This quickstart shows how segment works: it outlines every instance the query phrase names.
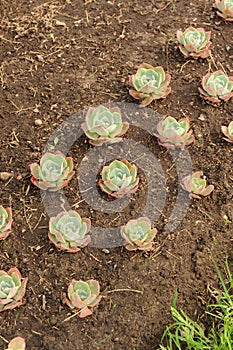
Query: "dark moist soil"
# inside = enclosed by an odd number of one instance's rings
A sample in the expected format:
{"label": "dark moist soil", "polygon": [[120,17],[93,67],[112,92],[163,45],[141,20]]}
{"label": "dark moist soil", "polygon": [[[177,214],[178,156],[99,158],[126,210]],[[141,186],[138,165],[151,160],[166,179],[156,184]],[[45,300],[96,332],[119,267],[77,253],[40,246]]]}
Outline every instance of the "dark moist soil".
{"label": "dark moist soil", "polygon": [[[23,306],[9,311],[2,312],[0,316],[1,332],[0,349],[7,348],[3,338],[9,340],[18,334],[26,339],[28,349],[91,349],[151,350],[157,348],[165,326],[171,322],[170,308],[176,288],[179,293],[177,305],[208,328],[210,322],[204,311],[210,296],[209,289],[220,285],[210,257],[212,253],[223,272],[226,256],[232,263],[232,224],[225,221],[224,215],[233,221],[232,188],[233,179],[232,166],[232,145],[224,141],[220,129],[221,125],[227,125],[232,119],[233,99],[219,107],[208,104],[200,98],[197,89],[204,74],[210,70],[223,69],[232,76],[233,42],[232,24],[225,22],[216,16],[212,0],[188,1],[110,1],[80,0],[46,1],[1,0],[1,59],[0,74],[1,94],[0,121],[1,171],[13,172],[13,178],[6,182],[0,181],[1,205],[12,206],[14,218],[13,232],[6,240],[1,241],[0,266],[3,271],[17,265],[23,276],[29,278]],[[177,195],[176,169],[172,165],[169,153],[163,148],[146,132],[130,127],[126,137],[140,142],[158,157],[165,172],[168,190],[165,208],[157,222],[158,233],[154,250],[150,253],[128,252],[122,247],[105,250],[89,247],[76,254],[70,254],[58,251],[47,239],[48,221],[41,199],[40,191],[30,183],[29,163],[38,162],[51,134],[66,118],[87,107],[112,102],[135,102],[128,94],[128,78],[143,61],[156,66],[162,65],[172,76],[172,92],[166,99],[152,103],[151,108],[158,113],[179,118],[183,116],[189,117],[195,136],[195,142],[188,147],[194,170],[203,170],[209,182],[215,186],[214,192],[208,197],[192,201],[180,226],[171,233],[164,232],[164,224],[168,218]],[[136,217],[145,203],[146,180],[143,171],[139,169],[141,184],[131,203],[122,213],[110,215],[94,211],[83,201],[77,187],[77,178],[73,178],[64,192],[71,205],[80,202],[76,207],[82,216],[89,216],[95,224],[105,227],[119,226]],[[83,280],[93,278],[99,280],[104,297],[91,316],[84,319],[75,318],[62,322],[72,314],[68,308],[61,300],[72,278]],[[202,60],[185,60],[176,47],[175,34],[177,29],[185,29],[189,24],[212,31],[212,59]],[[83,135],[68,152],[74,159],[76,168],[89,149],[86,139]],[[42,126],[35,125],[36,118],[42,121]],[[120,292],[116,289],[129,289]]]}

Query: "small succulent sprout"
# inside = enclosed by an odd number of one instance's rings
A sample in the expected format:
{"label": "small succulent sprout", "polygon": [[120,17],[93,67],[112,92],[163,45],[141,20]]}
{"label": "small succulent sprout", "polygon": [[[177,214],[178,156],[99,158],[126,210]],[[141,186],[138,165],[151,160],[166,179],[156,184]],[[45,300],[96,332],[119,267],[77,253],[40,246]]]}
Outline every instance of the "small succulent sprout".
{"label": "small succulent sprout", "polygon": [[69,298],[65,297],[65,301],[68,306],[76,311],[79,310],[78,317],[83,318],[92,314],[92,310],[91,309],[99,303],[102,297],[98,294],[100,294],[100,286],[98,281],[92,279],[87,281],[77,280],[72,280],[68,287],[68,297]]}
{"label": "small succulent sprout", "polygon": [[70,180],[74,174],[73,167],[73,161],[72,157],[65,157],[64,154],[59,151],[53,153],[47,152],[41,157],[40,164],[34,163],[30,165],[30,168],[32,176],[31,180],[33,184],[43,190],[48,190],[52,192],[57,191],[67,185]]}
{"label": "small succulent sprout", "polygon": [[139,180],[137,176],[137,166],[133,165],[123,158],[122,160],[115,160],[108,165],[103,167],[101,174],[102,178],[100,179],[98,184],[102,191],[106,192],[110,197],[117,198],[121,198],[125,195],[128,195],[137,191]]}
{"label": "small succulent sprout", "polygon": [[200,57],[201,58],[205,58],[209,57],[210,53],[209,46],[210,48],[211,42],[210,40],[211,32],[209,31],[206,32],[203,28],[199,28],[189,27],[183,32],[180,30],[177,31],[177,34],[178,46],[181,52],[185,57],[185,58],[190,57],[192,57],[196,59]]}
{"label": "small succulent sprout", "polygon": [[190,129],[190,125],[189,120],[188,118],[183,118],[178,121],[174,118],[169,116],[159,122],[156,129],[157,129],[157,133],[153,134],[158,138],[158,143],[163,146],[170,149],[179,148],[184,149],[185,146],[191,144],[194,140],[194,136],[192,135],[193,131],[188,129]]}
{"label": "small succulent sprout", "polygon": [[217,11],[218,16],[222,17],[223,18],[227,21],[233,21],[233,0],[216,0],[215,3],[215,7],[220,11]]}
{"label": "small succulent sprout", "polygon": [[4,311],[10,309],[12,309],[22,304],[22,299],[25,293],[26,286],[28,279],[27,277],[23,279],[19,271],[15,266],[14,268],[12,268],[7,272],[6,272],[2,270],[0,272],[0,311]]}
{"label": "small succulent sprout", "polygon": [[227,142],[233,143],[233,121],[231,121],[228,126],[222,126],[221,129],[223,133],[226,137],[224,137],[224,140],[229,141]]}
{"label": "small succulent sprout", "polygon": [[5,350],[25,350],[26,348],[26,346],[25,339],[21,337],[16,337],[10,341],[8,345],[8,348]]}
{"label": "small succulent sprout", "polygon": [[0,240],[2,240],[8,237],[8,236],[11,232],[12,220],[12,212],[11,208],[5,208],[2,206],[0,206]]}
{"label": "small succulent sprout", "polygon": [[184,190],[189,192],[189,196],[190,198],[194,198],[201,199],[200,195],[203,196],[207,196],[214,190],[214,186],[212,185],[207,185],[205,178],[203,178],[203,172],[201,171],[196,171],[182,179],[181,184],[181,185]]}
{"label": "small succulent sprout", "polygon": [[154,67],[146,63],[142,63],[138,68],[136,74],[130,76],[129,82],[133,89],[129,90],[129,94],[134,98],[142,101],[140,105],[142,108],[148,105],[154,100],[164,98],[171,92],[171,87],[169,86],[171,78],[170,74],[164,72],[163,66]]}
{"label": "small succulent sprout", "polygon": [[48,236],[52,243],[58,248],[67,252],[74,253],[78,252],[82,248],[89,244],[91,240],[90,236],[87,234],[90,229],[91,225],[91,220],[88,218],[82,218],[76,211],[70,210],[71,211],[63,212],[59,213],[56,217],[52,217],[49,222],[49,231]]}
{"label": "small succulent sprout", "polygon": [[143,250],[148,251],[152,249],[153,247],[153,240],[156,235],[157,231],[156,227],[152,229],[150,220],[146,217],[140,217],[140,218],[133,220],[129,220],[127,224],[121,228],[121,234],[124,239],[125,239],[126,243],[126,249],[132,251],[139,249],[137,250]]}
{"label": "small succulent sprout", "polygon": [[89,108],[86,117],[85,123],[82,124],[82,128],[86,135],[89,139],[90,144],[96,146],[100,146],[104,143],[114,143],[122,141],[122,136],[125,134],[129,127],[129,122],[122,122],[121,112],[118,107],[107,108],[103,106],[99,106],[96,108]]}
{"label": "small succulent sprout", "polygon": [[198,88],[200,93],[203,98],[210,101],[215,103],[219,103],[222,101],[226,101],[230,99],[233,95],[233,76],[228,77],[223,71],[219,70],[215,71],[216,72],[206,74],[202,79],[202,88]]}

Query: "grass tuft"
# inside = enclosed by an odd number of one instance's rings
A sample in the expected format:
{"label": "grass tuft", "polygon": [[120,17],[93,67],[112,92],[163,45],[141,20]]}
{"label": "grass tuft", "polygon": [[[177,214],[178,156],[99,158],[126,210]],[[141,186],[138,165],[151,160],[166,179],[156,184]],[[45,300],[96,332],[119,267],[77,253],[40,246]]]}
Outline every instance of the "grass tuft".
{"label": "grass tuft", "polygon": [[166,327],[161,340],[161,344],[158,350],[204,350],[229,350],[233,349],[233,296],[232,292],[233,286],[233,277],[229,267],[228,260],[226,260],[226,273],[229,284],[229,290],[227,287],[220,271],[213,258],[213,261],[217,274],[222,286],[222,290],[215,290],[216,303],[207,305],[206,313],[213,319],[210,331],[206,334],[205,330],[202,324],[194,321],[182,310],[178,311],[176,305],[176,303],[178,294],[176,290],[173,305],[171,308],[172,316],[174,323]]}

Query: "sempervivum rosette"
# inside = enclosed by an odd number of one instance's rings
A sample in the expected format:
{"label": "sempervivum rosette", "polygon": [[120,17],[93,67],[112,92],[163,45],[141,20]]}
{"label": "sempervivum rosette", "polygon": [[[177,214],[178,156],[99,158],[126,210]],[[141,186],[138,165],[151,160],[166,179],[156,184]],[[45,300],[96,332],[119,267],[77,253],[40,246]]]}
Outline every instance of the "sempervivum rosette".
{"label": "sempervivum rosette", "polygon": [[233,95],[233,76],[228,77],[223,71],[219,70],[215,71],[216,72],[206,74],[202,79],[202,88],[198,88],[200,93],[203,98],[207,100],[215,103],[219,103],[222,101],[226,101],[230,99]]}
{"label": "sempervivum rosette", "polygon": [[154,100],[164,98],[171,92],[171,87],[169,86],[171,78],[170,74],[164,72],[164,70],[162,66],[154,67],[151,65],[146,63],[142,63],[138,68],[136,74],[130,76],[129,83],[134,88],[129,90],[129,94],[134,98],[142,101],[140,105],[142,108],[148,105]]}
{"label": "sempervivum rosette", "polygon": [[73,167],[73,161],[72,157],[65,157],[64,154],[59,151],[53,153],[47,152],[41,157],[40,164],[34,163],[30,165],[30,168],[32,176],[31,180],[33,184],[43,190],[48,190],[52,192],[57,191],[67,185],[70,180],[74,174]]}
{"label": "sempervivum rosette", "polygon": [[103,167],[101,174],[102,178],[99,181],[99,185],[101,189],[105,192],[111,197],[116,198],[120,198],[124,196],[124,195],[128,195],[135,192],[138,187],[139,179],[137,176],[137,166],[133,165],[123,158],[122,160],[115,160],[108,165]]}
{"label": "sempervivum rosette", "polygon": [[25,293],[26,286],[28,278],[22,278],[22,277],[19,271],[15,266],[14,268],[12,268],[7,272],[6,272],[2,270],[0,272],[0,311],[9,310],[7,309],[12,309],[22,304],[22,299]]}
{"label": "sempervivum rosette", "polygon": [[82,318],[86,317],[92,314],[92,310],[91,309],[99,303],[102,297],[98,294],[100,294],[100,286],[98,281],[94,280],[89,280],[85,281],[79,280],[72,280],[68,287],[68,297],[65,297],[65,302],[70,308],[75,310],[79,310],[78,315],[81,319]]}
{"label": "sempervivum rosette", "polygon": [[80,251],[80,248],[82,248],[89,244],[91,240],[90,236],[86,234],[89,232],[91,225],[91,220],[88,218],[82,218],[76,211],[70,210],[71,211],[63,212],[59,213],[56,217],[51,218],[49,222],[49,235],[48,233],[49,238],[56,247],[62,250],[73,253]]}
{"label": "sempervivum rosette", "polygon": [[187,58],[188,57],[192,57],[196,59],[200,57],[201,58],[205,58],[209,57],[210,53],[210,52],[209,48],[211,44],[210,40],[211,32],[209,31],[206,32],[203,28],[199,28],[189,27],[183,32],[180,30],[177,31],[177,34],[178,46],[183,55]]}
{"label": "sempervivum rosette", "polygon": [[223,18],[227,21],[233,22],[233,0],[216,0],[215,2],[215,6],[218,10],[217,12],[218,16],[222,17]]}
{"label": "sempervivum rosette", "polygon": [[203,179],[203,172],[201,171],[196,171],[182,179],[181,184],[181,185],[184,190],[189,192],[189,197],[191,198],[195,198],[200,199],[201,197],[199,196],[207,196],[214,190],[214,186],[212,185],[208,185],[204,177]]}
{"label": "sempervivum rosette", "polygon": [[126,249],[131,250],[129,251],[138,250],[143,250],[148,251],[152,249],[153,247],[153,240],[156,235],[157,231],[157,229],[152,229],[150,220],[146,217],[140,217],[140,218],[133,220],[129,220],[127,224],[121,228],[121,234],[124,239],[125,239],[126,243]]}
{"label": "sempervivum rosette", "polygon": [[153,134],[158,138],[158,143],[163,146],[167,148],[172,148],[170,149],[179,148],[184,149],[185,146],[190,144],[194,141],[194,137],[192,134],[192,130],[189,130],[190,128],[189,118],[183,118],[178,121],[174,118],[169,116],[159,122],[156,128],[157,129],[157,133]]}
{"label": "sempervivum rosette", "polygon": [[106,142],[110,143],[114,143],[118,142],[122,140],[122,136],[125,134],[129,127],[129,122],[122,122],[121,112],[118,107],[107,108],[103,106],[99,106],[96,108],[89,108],[86,117],[85,123],[82,124],[82,128],[86,135],[89,139],[90,144],[95,146],[99,146]]}

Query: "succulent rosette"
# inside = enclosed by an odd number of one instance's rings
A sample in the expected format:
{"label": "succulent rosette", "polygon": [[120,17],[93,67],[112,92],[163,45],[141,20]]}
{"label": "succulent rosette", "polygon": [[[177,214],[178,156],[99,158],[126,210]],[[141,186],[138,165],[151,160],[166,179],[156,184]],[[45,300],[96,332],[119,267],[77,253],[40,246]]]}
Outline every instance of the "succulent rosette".
{"label": "succulent rosette", "polygon": [[222,126],[221,129],[223,133],[226,137],[224,139],[229,142],[232,143],[233,143],[233,121],[231,121],[228,126]]}
{"label": "succulent rosette", "polygon": [[70,180],[74,174],[73,167],[73,161],[72,157],[65,157],[64,154],[59,151],[53,153],[47,152],[41,157],[40,164],[34,163],[30,165],[30,168],[32,176],[31,180],[33,184],[43,190],[48,190],[52,192],[57,191],[67,185]]}
{"label": "succulent rosette", "polygon": [[216,0],[215,3],[215,7],[220,11],[217,11],[218,16],[222,17],[223,18],[227,21],[233,21],[233,0]]}
{"label": "succulent rosette", "polygon": [[100,286],[98,281],[92,279],[87,281],[77,280],[72,280],[68,287],[68,297],[65,297],[65,302],[71,309],[80,310],[78,315],[81,319],[92,314],[92,310],[91,309],[99,303],[102,297],[100,294]]}
{"label": "succulent rosette", "polygon": [[76,211],[70,210],[71,211],[63,212],[59,213],[56,217],[52,217],[49,222],[49,231],[48,236],[52,243],[58,248],[66,251],[72,253],[78,252],[82,248],[89,244],[92,238],[86,234],[89,232],[91,225],[91,220],[88,218],[82,218]]}
{"label": "succulent rosette", "polygon": [[126,249],[131,251],[138,250],[143,250],[148,251],[152,249],[153,247],[153,240],[156,235],[157,231],[157,229],[156,228],[152,229],[150,220],[146,217],[140,217],[140,218],[133,220],[129,220],[127,224],[121,228],[121,234],[124,239],[125,239],[126,243]]}
{"label": "succulent rosette", "polygon": [[26,346],[25,339],[21,337],[16,337],[10,341],[8,345],[8,348],[5,350],[25,350],[26,348]]}
{"label": "succulent rosette", "polygon": [[216,72],[206,74],[202,79],[202,88],[198,88],[200,93],[203,98],[210,101],[215,103],[219,103],[222,101],[226,101],[230,99],[233,95],[233,76],[228,77],[223,71],[219,70],[215,71]]}
{"label": "succulent rosette", "polygon": [[101,174],[102,178],[99,181],[99,185],[102,191],[106,192],[110,197],[119,198],[123,197],[124,195],[128,195],[137,191],[139,180],[137,176],[137,166],[133,165],[123,158],[122,160],[115,160],[108,165],[103,167]]}
{"label": "succulent rosette", "polygon": [[190,175],[182,179],[181,184],[181,185],[184,190],[189,192],[190,199],[191,198],[195,198],[200,199],[201,197],[199,196],[207,196],[214,190],[214,186],[212,185],[208,185],[207,187],[207,183],[206,181],[203,177],[203,172],[201,171],[197,171],[195,172],[194,172]]}
{"label": "succulent rosette", "polygon": [[104,143],[108,142],[109,143],[114,143],[122,141],[122,136],[125,134],[129,127],[129,122],[122,122],[121,112],[118,107],[107,108],[103,106],[99,106],[96,108],[89,108],[86,117],[85,123],[82,124],[82,128],[86,135],[89,139],[90,144],[96,146],[100,146]]}
{"label": "succulent rosette", "polygon": [[12,309],[22,304],[22,299],[25,293],[26,286],[28,279],[27,277],[23,279],[19,271],[15,266],[14,268],[12,268],[7,272],[6,272],[2,270],[0,272],[0,311],[4,311],[10,309]]}
{"label": "succulent rosette", "polygon": [[210,53],[209,46],[210,48],[211,42],[210,40],[211,32],[209,31],[206,32],[203,28],[199,28],[189,27],[183,32],[180,30],[177,31],[177,34],[178,46],[181,52],[186,58],[188,57],[192,57],[196,59],[200,57],[201,58],[205,58],[209,57]]}
{"label": "succulent rosette", "polygon": [[142,63],[138,68],[136,74],[130,76],[129,82],[133,89],[129,90],[129,94],[134,98],[142,101],[140,105],[142,108],[148,105],[154,100],[164,98],[171,92],[171,87],[169,86],[171,78],[170,74],[167,73],[166,74],[162,66],[154,67],[151,65],[146,63]]}
{"label": "succulent rosette", "polygon": [[11,233],[12,219],[12,212],[11,208],[5,208],[2,206],[0,206],[0,240],[2,240],[6,238]]}
{"label": "succulent rosette", "polygon": [[158,143],[163,146],[170,149],[179,148],[184,149],[185,146],[191,144],[194,140],[194,136],[192,135],[193,131],[188,129],[190,129],[190,125],[189,120],[188,118],[183,118],[178,121],[174,118],[169,116],[159,122],[156,128],[157,129],[157,133],[153,134],[158,138]]}

